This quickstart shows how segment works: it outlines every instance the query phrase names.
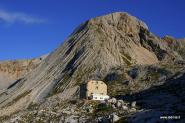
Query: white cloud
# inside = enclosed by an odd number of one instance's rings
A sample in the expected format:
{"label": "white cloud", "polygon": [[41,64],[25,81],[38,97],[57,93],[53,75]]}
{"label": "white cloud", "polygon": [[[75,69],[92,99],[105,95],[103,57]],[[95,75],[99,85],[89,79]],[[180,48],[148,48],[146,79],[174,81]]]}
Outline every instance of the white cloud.
{"label": "white cloud", "polygon": [[2,10],[0,10],[0,21],[2,21],[8,23],[23,22],[21,23],[29,24],[42,23],[46,21],[43,19],[38,18],[34,17],[31,16],[24,13],[14,12],[10,12]]}

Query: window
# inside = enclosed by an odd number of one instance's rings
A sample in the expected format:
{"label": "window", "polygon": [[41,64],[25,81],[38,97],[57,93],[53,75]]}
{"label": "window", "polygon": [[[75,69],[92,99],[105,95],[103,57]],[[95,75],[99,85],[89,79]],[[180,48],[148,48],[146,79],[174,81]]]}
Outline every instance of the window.
{"label": "window", "polygon": [[98,90],[98,86],[96,86],[97,91]]}

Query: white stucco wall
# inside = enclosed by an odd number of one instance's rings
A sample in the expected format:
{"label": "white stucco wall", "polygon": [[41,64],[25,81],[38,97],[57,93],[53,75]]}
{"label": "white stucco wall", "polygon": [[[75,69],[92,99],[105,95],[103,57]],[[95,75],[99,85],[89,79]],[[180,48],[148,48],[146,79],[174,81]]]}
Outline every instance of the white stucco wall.
{"label": "white stucco wall", "polygon": [[104,100],[109,99],[109,96],[108,95],[104,95],[94,94],[92,96],[92,100]]}

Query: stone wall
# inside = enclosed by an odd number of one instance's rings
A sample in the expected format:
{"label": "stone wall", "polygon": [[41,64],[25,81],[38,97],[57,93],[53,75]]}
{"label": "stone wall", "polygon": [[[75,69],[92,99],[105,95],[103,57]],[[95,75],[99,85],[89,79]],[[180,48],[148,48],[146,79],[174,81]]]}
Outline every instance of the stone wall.
{"label": "stone wall", "polygon": [[87,89],[86,96],[88,97],[92,95],[92,94],[96,94],[107,95],[107,86],[103,81],[99,81],[91,80],[87,83]]}

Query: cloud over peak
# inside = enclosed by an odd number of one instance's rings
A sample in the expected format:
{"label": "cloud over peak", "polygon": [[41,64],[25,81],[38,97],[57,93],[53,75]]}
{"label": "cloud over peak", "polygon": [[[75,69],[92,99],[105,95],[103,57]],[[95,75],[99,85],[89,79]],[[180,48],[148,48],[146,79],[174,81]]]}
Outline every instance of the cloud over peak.
{"label": "cloud over peak", "polygon": [[10,23],[21,22],[27,24],[34,24],[43,23],[46,21],[43,19],[34,17],[24,13],[16,12],[9,12],[4,10],[0,10],[0,21],[7,22],[5,23]]}

